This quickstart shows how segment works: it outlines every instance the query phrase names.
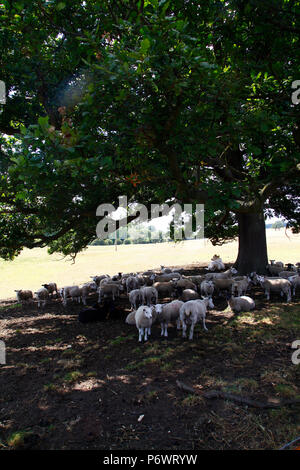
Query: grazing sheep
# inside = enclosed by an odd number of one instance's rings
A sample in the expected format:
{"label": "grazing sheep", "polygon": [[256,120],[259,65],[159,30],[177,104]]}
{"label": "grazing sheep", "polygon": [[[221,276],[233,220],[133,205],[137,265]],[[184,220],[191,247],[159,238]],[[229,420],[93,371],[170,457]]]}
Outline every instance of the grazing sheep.
{"label": "grazing sheep", "polygon": [[101,303],[102,296],[106,297],[107,296],[112,296],[113,300],[115,300],[115,298],[120,296],[120,292],[123,291],[123,287],[121,284],[117,283],[110,282],[98,287],[97,291],[98,293],[98,303]]}
{"label": "grazing sheep", "polygon": [[213,281],[209,281],[205,280],[201,282],[200,289],[201,294],[206,297],[212,297],[213,292],[215,287]]}
{"label": "grazing sheep", "polygon": [[215,308],[211,298],[203,298],[205,299],[194,300],[184,303],[180,309],[180,318],[182,326],[183,333],[183,337],[186,337],[186,331],[188,323],[190,326],[189,340],[193,340],[193,333],[195,325],[198,322],[202,319],[204,331],[208,331],[207,330],[205,323],[206,312],[208,307]]}
{"label": "grazing sheep", "polygon": [[199,295],[195,290],[191,289],[186,289],[184,290],[183,291],[181,297],[180,297],[183,302],[187,302],[186,301],[199,299]]}
{"label": "grazing sheep", "polygon": [[38,309],[42,303],[42,307],[45,307],[46,304],[48,299],[49,299],[49,294],[48,290],[44,287],[42,287],[36,292],[35,293],[35,294],[37,298],[38,304]]}
{"label": "grazing sheep", "polygon": [[168,282],[155,282],[152,287],[156,289],[158,293],[158,297],[162,298],[169,297],[174,297],[174,285],[172,281]]}
{"label": "grazing sheep", "polygon": [[132,290],[129,294],[129,301],[133,310],[136,310],[139,306],[143,304],[143,297],[142,293],[140,289],[134,289],[136,290]]}
{"label": "grazing sheep", "polygon": [[291,283],[289,280],[281,278],[267,278],[264,276],[258,276],[261,286],[265,289],[265,293],[268,301],[270,298],[270,292],[280,292],[281,296],[286,295],[287,297],[287,302],[291,301]]}
{"label": "grazing sheep", "polygon": [[81,300],[81,290],[79,286],[66,286],[68,287],[63,287],[60,291],[61,295],[63,299],[63,305],[66,306],[68,297],[71,297],[73,302],[75,299],[79,304]]}
{"label": "grazing sheep", "polygon": [[33,294],[31,290],[15,290],[17,299],[17,301],[22,303],[27,302],[33,301]]}
{"label": "grazing sheep", "polygon": [[253,299],[251,297],[247,296],[243,296],[233,297],[233,296],[228,299],[229,306],[233,312],[248,311],[253,310],[255,307],[255,303]]}
{"label": "grazing sheep", "polygon": [[51,294],[51,296],[52,298],[55,291],[57,297],[59,295],[57,287],[57,284],[53,282],[50,283],[46,284],[42,284],[42,286],[48,290],[49,294]]}
{"label": "grazing sheep", "polygon": [[145,286],[147,287],[143,287],[140,289],[142,293],[143,301],[143,305],[145,305],[149,306],[152,304],[157,304],[158,298],[158,293],[156,289],[152,286]]}
{"label": "grazing sheep", "polygon": [[168,323],[176,321],[178,331],[180,328],[180,309],[184,303],[183,301],[175,300],[171,302],[166,304],[159,304],[155,305],[155,310],[157,314],[157,318],[161,325],[161,336],[168,337]]}
{"label": "grazing sheep", "polygon": [[232,295],[235,295],[236,290],[237,292],[237,296],[240,296],[246,294],[246,292],[249,286],[250,280],[251,282],[250,278],[245,277],[247,278],[240,280],[234,280],[232,284]]}
{"label": "grazing sheep", "polygon": [[135,318],[136,326],[139,332],[139,342],[141,342],[144,336],[144,340],[147,341],[148,337],[151,333],[152,320],[152,308],[149,306],[141,305],[137,310],[135,314]]}

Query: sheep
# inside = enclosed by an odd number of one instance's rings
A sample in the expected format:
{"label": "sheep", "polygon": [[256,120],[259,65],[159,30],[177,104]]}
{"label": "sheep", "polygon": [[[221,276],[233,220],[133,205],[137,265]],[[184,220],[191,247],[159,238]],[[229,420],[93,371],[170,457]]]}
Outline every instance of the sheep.
{"label": "sheep", "polygon": [[86,299],[89,293],[98,291],[97,290],[97,286],[96,282],[92,281],[94,282],[89,282],[84,284],[81,288],[81,293],[82,301],[84,305],[87,305]]}
{"label": "sheep", "polygon": [[90,276],[90,277],[97,285],[98,287],[99,285],[101,280],[104,279],[109,278],[109,275],[105,274],[107,275],[94,276]]}
{"label": "sheep", "polygon": [[200,319],[202,319],[204,331],[208,331],[206,327],[205,322],[206,312],[208,307],[215,308],[211,298],[203,298],[205,299],[194,300],[184,303],[180,309],[180,319],[182,326],[183,333],[182,336],[186,337],[187,324],[191,325],[190,327],[189,340],[193,340],[193,333],[195,325]]}
{"label": "sheep", "polygon": [[293,288],[293,296],[295,296],[296,292],[296,288],[300,288],[300,274],[289,277],[288,279],[291,283]]}
{"label": "sheep", "polygon": [[231,296],[228,300],[229,305],[230,307],[233,312],[248,311],[253,310],[255,307],[255,303],[253,299],[251,297],[247,296],[241,296],[235,297]]}
{"label": "sheep", "polygon": [[134,310],[128,314],[125,320],[125,324],[126,323],[130,325],[136,325],[135,317],[136,311],[137,310]]}
{"label": "sheep", "polygon": [[172,273],[172,269],[168,268],[165,268],[165,267],[161,265],[161,273],[163,274],[167,274]]}
{"label": "sheep", "polygon": [[168,337],[168,323],[176,321],[177,325],[177,330],[181,329],[180,328],[180,309],[185,303],[179,300],[175,300],[171,302],[166,304],[159,304],[155,305],[155,310],[157,314],[157,317],[161,325],[161,336]]}
{"label": "sheep", "polygon": [[133,276],[129,276],[126,280],[126,285],[127,293],[128,295],[130,291],[137,289],[140,287],[137,278]]}
{"label": "sheep", "polygon": [[201,294],[208,297],[212,297],[213,292],[215,287],[213,281],[209,281],[205,280],[201,282],[200,289]]}
{"label": "sheep", "polygon": [[182,278],[184,279],[188,279],[193,283],[200,289],[201,287],[201,283],[205,280],[205,276],[203,275],[191,275],[193,276],[189,276]]}
{"label": "sheep", "polygon": [[270,262],[271,266],[275,266],[283,268],[284,267],[284,263],[280,261],[275,262],[275,260],[270,260]]}
{"label": "sheep", "polygon": [[154,277],[154,281],[157,282],[166,282],[170,281],[174,279],[181,279],[182,275],[176,272],[172,272],[168,274],[155,275]]}
{"label": "sheep", "polygon": [[193,289],[191,290],[197,291],[197,286],[192,282],[189,279],[183,278],[175,282],[175,287],[177,295],[181,295],[183,291],[183,290],[188,289]]}
{"label": "sheep", "polygon": [[142,293],[143,301],[143,305],[145,305],[145,304],[149,306],[154,303],[155,304],[157,304],[158,298],[158,291],[152,286],[145,286],[147,287],[143,287],[140,289]]}
{"label": "sheep", "polygon": [[53,297],[54,292],[56,292],[56,296],[58,296],[58,291],[57,284],[53,282],[46,284],[42,284],[42,286],[48,290],[49,294],[51,294],[51,297]]}
{"label": "sheep", "polygon": [[42,307],[45,307],[46,304],[48,299],[49,299],[49,293],[47,289],[48,288],[42,287],[36,293],[35,291],[36,298],[37,296],[38,305],[38,309],[42,303]]}
{"label": "sheep", "polygon": [[63,299],[63,305],[66,306],[67,304],[67,298],[70,297],[72,298],[72,301],[76,300],[79,304],[81,300],[81,288],[78,286],[65,286],[67,287],[63,287],[60,291],[60,293]]}
{"label": "sheep", "polygon": [[276,292],[280,292],[281,296],[286,295],[287,297],[287,301],[288,303],[291,299],[291,283],[289,280],[281,278],[267,278],[264,276],[258,276],[259,281],[261,285],[265,290],[265,292],[268,301],[270,298],[270,293],[271,291]]}
{"label": "sheep", "polygon": [[185,302],[190,300],[194,300],[199,299],[199,295],[195,290],[191,289],[184,289],[181,296],[181,300]]}
{"label": "sheep", "polygon": [[225,278],[223,279],[214,279],[213,282],[215,290],[219,292],[219,296],[221,290],[225,290],[230,291],[232,287],[232,285],[234,281],[232,278]]}
{"label": "sheep", "polygon": [[98,294],[98,302],[101,303],[101,299],[103,295],[104,296],[111,295],[114,301],[115,299],[115,298],[120,296],[120,292],[123,291],[123,286],[121,285],[122,284],[110,282],[112,283],[107,283],[101,286],[99,286],[97,290]]}
{"label": "sheep", "polygon": [[218,270],[219,271],[225,269],[225,266],[222,260],[218,255],[214,255],[209,264],[207,268],[204,269],[209,270],[215,271],[216,270]]}
{"label": "sheep", "polygon": [[156,289],[158,293],[158,297],[162,298],[169,297],[174,297],[174,286],[173,282],[155,282],[152,287]]}
{"label": "sheep", "polygon": [[148,338],[149,337],[147,336],[151,334],[152,318],[152,308],[149,306],[141,305],[137,310],[135,314],[135,323],[137,328],[139,332],[139,342],[142,342],[143,336],[146,342]]}
{"label": "sheep", "polygon": [[208,273],[205,275],[205,279],[207,280],[222,279],[228,279],[232,277],[232,275],[236,274],[239,272],[233,267],[230,268],[222,273]]}
{"label": "sheep", "polygon": [[136,310],[143,302],[143,297],[142,293],[140,289],[133,289],[129,294],[129,301],[131,305],[131,308]]}
{"label": "sheep", "polygon": [[251,282],[250,278],[246,277],[245,279],[237,280],[234,279],[233,283],[232,284],[232,289],[231,291],[233,296],[237,290],[237,295],[240,296],[246,294],[246,292],[249,286],[250,281]]}
{"label": "sheep", "polygon": [[110,278],[114,281],[117,281],[122,279],[122,272],[120,272],[116,275],[112,276],[112,278]]}
{"label": "sheep", "polygon": [[31,290],[15,290],[17,299],[17,301],[22,303],[23,306],[23,303],[33,301],[33,294]]}
{"label": "sheep", "polygon": [[292,276],[293,276],[293,272],[291,271],[282,271],[279,273],[279,277],[282,278],[287,279]]}
{"label": "sheep", "polygon": [[250,277],[252,284],[256,286],[257,285],[259,284],[258,277],[257,273],[255,272],[251,272],[249,277]]}
{"label": "sheep", "polygon": [[282,269],[282,267],[270,264],[269,263],[266,267],[267,272],[272,276],[278,276],[280,272]]}

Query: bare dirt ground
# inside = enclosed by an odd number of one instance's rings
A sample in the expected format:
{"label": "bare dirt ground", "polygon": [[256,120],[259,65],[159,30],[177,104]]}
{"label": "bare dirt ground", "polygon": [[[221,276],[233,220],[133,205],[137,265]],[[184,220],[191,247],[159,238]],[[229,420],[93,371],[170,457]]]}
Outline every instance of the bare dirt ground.
{"label": "bare dirt ground", "polygon": [[[53,300],[42,312],[35,306],[21,308],[19,304],[7,301],[0,304],[0,339],[6,343],[6,365],[0,365],[0,449],[7,449],[136,449],[153,450],[250,449],[276,449],[300,435],[300,404],[273,408],[260,409],[223,399],[206,399],[200,394],[212,390],[220,390],[259,401],[274,403],[283,400],[300,398],[300,366],[292,363],[292,342],[300,338],[300,294],[289,304],[284,303],[279,296],[267,303],[260,289],[252,290],[258,308],[251,314],[232,315],[223,298],[214,301],[216,308],[208,313],[207,324],[209,330],[206,334],[200,325],[196,327],[193,341],[184,340],[174,327],[169,327],[169,339],[160,338],[160,325],[155,325],[148,343],[139,344],[136,328],[123,323],[130,307],[125,296],[118,302],[119,313],[104,322],[82,324],[76,319],[80,306],[70,304],[65,310],[59,300]],[[188,393],[177,387],[176,379],[194,387],[196,394]],[[185,275],[202,272],[201,267],[186,268]]]}

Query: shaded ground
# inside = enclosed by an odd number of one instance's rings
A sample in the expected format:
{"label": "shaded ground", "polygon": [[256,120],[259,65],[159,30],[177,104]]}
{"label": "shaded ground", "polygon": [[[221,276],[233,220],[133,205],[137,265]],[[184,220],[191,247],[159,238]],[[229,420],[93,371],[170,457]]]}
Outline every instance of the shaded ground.
{"label": "shaded ground", "polygon": [[22,309],[19,304],[6,302],[0,305],[0,339],[6,342],[7,365],[0,365],[0,448],[53,449],[147,449],[175,450],[220,449],[276,449],[300,435],[300,405],[271,409],[259,410],[220,399],[210,400],[184,392],[176,386],[176,379],[194,387],[198,392],[219,389],[264,401],[276,398],[294,398],[300,396],[300,366],[292,363],[291,343],[300,337],[300,296],[290,304],[283,303],[279,296],[267,303],[259,288],[252,291],[258,308],[254,313],[233,316],[227,308],[224,300],[215,301],[216,309],[208,313],[207,321],[208,334],[200,326],[196,327],[193,341],[183,340],[174,327],[169,329],[169,339],[161,339],[159,325],[154,325],[150,341],[140,345],[136,328],[123,323],[130,308],[125,298],[119,300],[120,314],[104,323],[80,324],[77,320],[78,306],[71,305],[65,310],[56,299],[41,312],[35,306]]}

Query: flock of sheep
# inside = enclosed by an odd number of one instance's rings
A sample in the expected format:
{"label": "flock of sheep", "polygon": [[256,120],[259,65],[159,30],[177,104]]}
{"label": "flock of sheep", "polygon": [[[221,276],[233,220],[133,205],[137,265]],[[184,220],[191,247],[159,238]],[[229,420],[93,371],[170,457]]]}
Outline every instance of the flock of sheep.
{"label": "flock of sheep", "polygon": [[[111,277],[109,275],[91,276],[92,281],[86,283],[81,286],[68,286],[58,289],[55,282],[44,284],[35,294],[39,307],[44,307],[51,296],[60,297],[65,307],[69,299],[82,303],[87,306],[87,299],[90,293],[98,293],[98,303],[91,307],[86,307],[79,314],[79,320],[83,322],[97,321],[102,316],[114,307],[114,301],[122,293],[126,294],[131,306],[131,312],[126,319],[126,323],[136,326],[139,332],[139,341],[146,340],[151,333],[151,326],[155,321],[159,321],[161,325],[161,335],[167,337],[168,333],[167,329],[170,322],[177,322],[177,329],[182,328],[182,336],[186,336],[187,326],[190,326],[189,340],[193,338],[193,333],[196,323],[202,321],[204,330],[208,330],[205,323],[207,308],[214,308],[212,297],[224,291],[232,312],[249,311],[255,309],[255,301],[250,297],[245,295],[252,285],[260,285],[264,290],[268,301],[271,293],[276,292],[286,297],[288,303],[300,287],[300,263],[288,264],[286,270],[283,263],[272,260],[267,267],[270,277],[260,276],[255,273],[251,273],[247,276],[238,276],[236,270],[232,268],[225,270],[224,264],[218,255],[214,255],[206,269],[209,272],[204,275],[182,276],[183,269],[173,269],[162,266],[159,272],[152,270],[141,273],[118,274]],[[23,302],[33,301],[33,293],[29,290],[16,290],[17,300]],[[159,299],[172,299],[167,303],[158,303]]]}

